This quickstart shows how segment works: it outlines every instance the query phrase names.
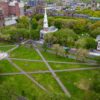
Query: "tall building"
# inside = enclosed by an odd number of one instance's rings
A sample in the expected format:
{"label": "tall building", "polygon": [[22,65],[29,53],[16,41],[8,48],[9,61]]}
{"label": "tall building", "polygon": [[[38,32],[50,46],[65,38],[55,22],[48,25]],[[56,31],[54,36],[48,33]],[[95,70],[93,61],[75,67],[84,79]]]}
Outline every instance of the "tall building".
{"label": "tall building", "polygon": [[44,29],[40,30],[40,39],[43,40],[44,39],[44,35],[48,33],[56,32],[58,30],[55,26],[51,26],[49,27],[48,23],[47,10],[45,7],[44,20],[43,24],[43,28]]}

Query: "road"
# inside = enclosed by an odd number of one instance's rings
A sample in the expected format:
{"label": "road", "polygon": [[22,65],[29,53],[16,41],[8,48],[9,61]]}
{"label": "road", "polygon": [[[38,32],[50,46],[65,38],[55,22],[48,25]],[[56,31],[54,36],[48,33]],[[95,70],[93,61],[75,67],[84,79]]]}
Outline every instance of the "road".
{"label": "road", "polygon": [[7,59],[9,62],[10,63],[17,69],[27,77],[34,83],[43,90],[47,92],[49,92],[40,84],[32,77],[22,69],[13,62],[8,58]]}
{"label": "road", "polygon": [[70,99],[71,95],[68,90],[67,90],[63,84],[60,80],[59,78],[53,70],[44,57],[36,46],[37,45],[33,44],[34,47],[37,52],[40,56],[43,61],[44,62],[51,73],[52,75],[55,79],[63,91],[64,91],[65,95],[67,95]]}

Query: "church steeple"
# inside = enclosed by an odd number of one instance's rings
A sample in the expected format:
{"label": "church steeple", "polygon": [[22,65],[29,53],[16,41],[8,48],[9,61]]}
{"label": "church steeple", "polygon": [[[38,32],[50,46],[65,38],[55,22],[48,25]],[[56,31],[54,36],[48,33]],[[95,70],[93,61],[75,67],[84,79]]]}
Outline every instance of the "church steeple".
{"label": "church steeple", "polygon": [[43,26],[44,30],[47,30],[48,29],[48,25],[47,12],[45,7],[44,19],[44,23]]}

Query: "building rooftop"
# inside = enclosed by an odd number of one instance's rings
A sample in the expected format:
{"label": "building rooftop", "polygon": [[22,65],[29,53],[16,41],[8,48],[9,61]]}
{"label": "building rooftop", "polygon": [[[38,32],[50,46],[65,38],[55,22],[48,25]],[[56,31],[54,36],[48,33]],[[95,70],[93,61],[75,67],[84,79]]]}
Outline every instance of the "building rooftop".
{"label": "building rooftop", "polygon": [[98,35],[96,39],[97,42],[100,41],[100,35]]}

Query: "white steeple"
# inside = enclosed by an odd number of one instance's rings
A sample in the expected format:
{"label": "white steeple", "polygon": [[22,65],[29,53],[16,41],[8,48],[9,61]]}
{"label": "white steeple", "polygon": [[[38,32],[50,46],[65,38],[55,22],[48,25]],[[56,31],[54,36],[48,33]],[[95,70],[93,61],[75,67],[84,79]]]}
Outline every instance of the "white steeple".
{"label": "white steeple", "polygon": [[47,12],[45,7],[44,19],[43,29],[44,27],[44,29],[48,29],[48,25]]}

